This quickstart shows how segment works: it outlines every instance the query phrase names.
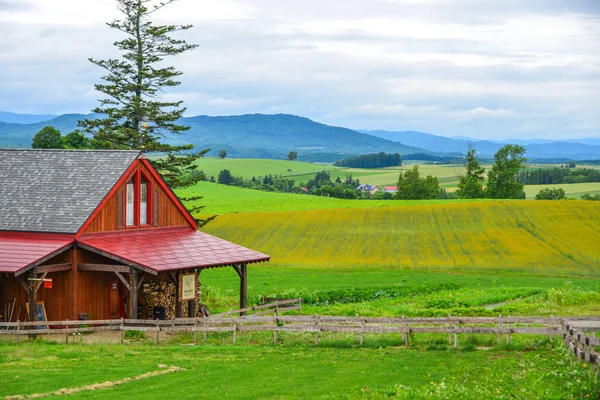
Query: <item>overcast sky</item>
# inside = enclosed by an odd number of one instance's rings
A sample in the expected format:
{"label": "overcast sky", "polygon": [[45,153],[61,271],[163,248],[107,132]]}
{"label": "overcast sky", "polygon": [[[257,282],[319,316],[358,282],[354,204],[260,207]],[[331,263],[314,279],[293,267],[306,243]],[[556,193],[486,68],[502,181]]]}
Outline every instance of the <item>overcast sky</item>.
{"label": "overcast sky", "polygon": [[[190,23],[195,26],[183,36],[200,47],[169,62],[184,72],[181,86],[165,95],[170,99],[184,99],[188,115],[226,115],[250,113],[289,113],[308,117],[320,122],[357,129],[415,130],[443,135],[482,138],[567,138],[600,137],[600,0],[209,0],[180,0],[155,15],[158,23]],[[118,56],[111,43],[121,36],[104,24],[119,16],[115,0],[0,0],[0,110],[24,113],[88,113],[97,103],[98,96],[93,87],[104,71],[87,61],[87,57],[102,58]]]}

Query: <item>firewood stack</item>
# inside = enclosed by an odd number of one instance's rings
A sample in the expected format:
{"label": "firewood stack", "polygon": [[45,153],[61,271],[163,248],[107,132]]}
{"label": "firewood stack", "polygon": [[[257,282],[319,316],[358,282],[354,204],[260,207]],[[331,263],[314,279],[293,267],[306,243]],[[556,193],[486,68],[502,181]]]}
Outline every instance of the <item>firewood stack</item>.
{"label": "firewood stack", "polygon": [[[139,293],[138,305],[140,305],[139,318],[153,319],[153,311],[155,306],[164,306],[166,310],[166,319],[174,319],[176,314],[176,308],[177,294],[175,284],[165,276],[161,279],[143,284],[142,289]],[[202,305],[200,301],[196,301],[195,311],[196,317],[209,316],[204,314],[209,312],[206,306]],[[188,317],[188,301],[182,302],[182,317]],[[197,288],[201,300],[201,285],[198,280]]]}

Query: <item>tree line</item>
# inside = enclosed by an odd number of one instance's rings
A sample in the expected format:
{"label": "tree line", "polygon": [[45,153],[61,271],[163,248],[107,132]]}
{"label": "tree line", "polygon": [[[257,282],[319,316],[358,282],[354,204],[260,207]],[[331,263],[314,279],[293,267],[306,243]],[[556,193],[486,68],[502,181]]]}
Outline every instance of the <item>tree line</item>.
{"label": "tree line", "polygon": [[600,170],[588,168],[580,168],[576,169],[555,167],[553,168],[540,168],[521,171],[517,174],[517,180],[521,183],[528,185],[549,184],[568,184],[577,183],[600,182]]}
{"label": "tree line", "polygon": [[333,165],[340,167],[357,168],[372,169],[389,167],[394,166],[402,166],[402,159],[401,155],[397,153],[391,154],[380,152],[379,153],[367,154],[336,161]]}

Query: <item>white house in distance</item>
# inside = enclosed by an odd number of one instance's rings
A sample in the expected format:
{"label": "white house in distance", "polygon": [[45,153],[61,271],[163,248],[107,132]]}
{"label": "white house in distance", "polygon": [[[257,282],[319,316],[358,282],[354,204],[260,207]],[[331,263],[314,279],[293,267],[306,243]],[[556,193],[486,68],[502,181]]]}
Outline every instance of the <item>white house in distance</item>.
{"label": "white house in distance", "polygon": [[357,187],[358,191],[359,190],[366,193],[367,192],[373,195],[377,192],[380,191],[379,187],[366,184],[362,184]]}
{"label": "white house in distance", "polygon": [[385,192],[393,194],[397,193],[398,189],[397,186],[385,186],[381,189],[384,193]]}

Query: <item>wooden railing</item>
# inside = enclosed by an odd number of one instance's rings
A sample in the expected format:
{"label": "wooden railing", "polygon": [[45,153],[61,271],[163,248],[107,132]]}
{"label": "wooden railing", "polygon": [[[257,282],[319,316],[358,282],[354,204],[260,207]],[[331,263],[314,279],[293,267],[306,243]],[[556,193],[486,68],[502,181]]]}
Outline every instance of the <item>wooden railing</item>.
{"label": "wooden railing", "polygon": [[[563,339],[565,344],[573,354],[583,362],[588,364],[593,371],[596,368],[600,368],[600,354],[597,349],[600,345],[600,338],[595,336],[595,332],[600,332],[600,321],[596,319],[587,321],[582,324],[580,320],[579,324],[564,319],[561,324]],[[597,323],[589,323],[593,321]]]}
{"label": "wooden railing", "polygon": [[273,313],[273,314],[277,315],[282,312],[297,310],[299,315],[301,315],[302,305],[302,298],[298,298],[296,299],[271,299],[275,301],[266,304],[262,304],[235,310],[230,310],[219,314],[211,315],[211,318],[231,317],[236,314],[250,316],[259,316]]}
{"label": "wooden railing", "polygon": [[108,320],[31,322],[0,323],[0,335],[16,335],[16,340],[25,335],[64,334],[67,342],[70,334],[103,331],[121,332],[121,343],[126,331],[135,330],[156,334],[156,342],[160,343],[160,332],[193,332],[195,345],[198,341],[197,333],[202,333],[205,342],[209,333],[218,332],[232,332],[234,345],[238,336],[245,332],[269,331],[273,333],[273,343],[277,344],[277,333],[282,332],[303,332],[314,333],[315,343],[319,342],[319,334],[325,332],[354,333],[362,345],[364,334],[397,334],[402,335],[406,348],[409,346],[409,335],[423,333],[439,333],[448,335],[449,345],[458,346],[458,336],[462,334],[495,334],[499,344],[504,335],[508,344],[512,334],[565,335],[565,321],[572,321],[576,318],[536,317],[458,317],[436,318],[375,318],[332,316],[298,316],[280,315],[268,316],[258,315],[262,309],[257,306],[255,314],[232,318],[219,315],[206,318],[184,318],[169,320],[132,320],[128,319]]}

